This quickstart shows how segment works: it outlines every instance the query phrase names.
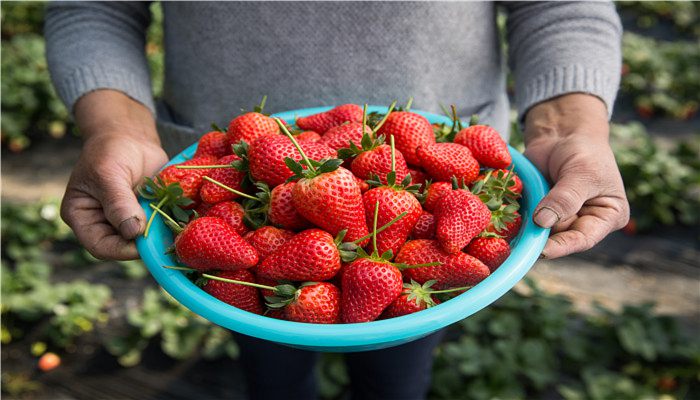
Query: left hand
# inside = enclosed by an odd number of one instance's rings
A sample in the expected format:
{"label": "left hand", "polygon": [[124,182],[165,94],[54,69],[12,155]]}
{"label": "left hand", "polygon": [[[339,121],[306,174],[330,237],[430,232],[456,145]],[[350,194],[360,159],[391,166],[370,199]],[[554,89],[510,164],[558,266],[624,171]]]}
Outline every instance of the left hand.
{"label": "left hand", "polygon": [[625,226],[629,219],[629,207],[620,173],[608,141],[609,129],[605,104],[594,96],[576,93],[563,96],[538,104],[528,111],[525,122],[526,157],[531,160],[554,186],[536,208],[533,218],[535,223],[545,228],[552,228],[552,233],[542,253],[543,258],[556,258],[590,249],[610,233]]}

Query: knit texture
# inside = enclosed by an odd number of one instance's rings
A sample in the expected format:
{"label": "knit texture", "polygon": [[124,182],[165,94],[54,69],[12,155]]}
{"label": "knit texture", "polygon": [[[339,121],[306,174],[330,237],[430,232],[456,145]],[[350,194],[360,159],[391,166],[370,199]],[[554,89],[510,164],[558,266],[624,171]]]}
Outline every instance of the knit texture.
{"label": "knit texture", "polygon": [[[242,108],[249,109],[264,95],[268,95],[266,111],[274,112],[297,108],[348,103],[389,104],[394,98],[403,101],[414,96],[414,108],[440,112],[440,105],[457,104],[459,116],[480,114],[481,119],[507,136],[509,112],[505,81],[506,59],[500,48],[495,3],[482,2],[164,2],[165,80],[163,97],[157,105],[152,98],[145,52],[145,34],[150,18],[148,3],[110,2],[56,2],[49,5],[46,17],[47,59],[57,92],[70,109],[83,94],[102,88],[118,89],[157,113],[164,139],[182,147],[207,131],[212,121],[223,127]],[[610,114],[619,82],[621,29],[618,16],[610,3],[525,3],[502,3],[507,11],[508,60],[515,76],[515,100],[521,116],[533,105],[561,94],[579,92],[594,94],[605,102]]]}

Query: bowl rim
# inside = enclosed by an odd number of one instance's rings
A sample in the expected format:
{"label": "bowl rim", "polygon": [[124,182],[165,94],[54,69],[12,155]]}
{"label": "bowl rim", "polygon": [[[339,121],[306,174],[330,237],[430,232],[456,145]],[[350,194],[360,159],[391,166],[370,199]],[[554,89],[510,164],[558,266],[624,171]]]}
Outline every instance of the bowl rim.
{"label": "bowl rim", "polygon": [[[147,268],[159,284],[175,299],[195,313],[218,325],[249,336],[294,346],[310,346],[317,349],[328,348],[352,348],[407,340],[423,336],[470,316],[492,303],[512,288],[529,270],[539,257],[549,235],[549,230],[535,225],[531,218],[535,207],[548,191],[549,187],[545,179],[530,161],[515,149],[509,146],[517,172],[523,182],[524,187],[521,212],[523,223],[521,229],[513,242],[511,255],[499,268],[483,281],[468,291],[448,301],[421,312],[395,318],[362,323],[325,325],[302,323],[280,320],[255,314],[235,308],[217,299],[205,292],[188,279],[183,272],[161,267],[165,265],[176,265],[174,256],[164,254],[165,249],[172,243],[173,236],[160,217],[155,218],[148,239],[140,235],[136,240],[137,248]],[[328,110],[333,107],[314,107],[277,113],[272,115],[283,119],[289,123],[297,118]],[[196,150],[196,142],[171,159],[165,166],[182,162]],[[429,119],[431,123],[452,122],[448,117],[418,110],[410,110]],[[386,112],[388,107],[378,106],[368,106],[368,112]],[[147,200],[138,198],[148,218],[151,213]]]}

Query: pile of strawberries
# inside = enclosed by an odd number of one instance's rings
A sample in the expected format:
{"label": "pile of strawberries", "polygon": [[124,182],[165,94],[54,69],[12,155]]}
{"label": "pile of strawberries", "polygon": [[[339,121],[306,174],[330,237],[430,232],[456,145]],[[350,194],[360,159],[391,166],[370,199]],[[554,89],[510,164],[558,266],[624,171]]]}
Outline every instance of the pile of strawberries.
{"label": "pile of strawberries", "polygon": [[401,316],[431,307],[475,286],[500,266],[510,254],[509,241],[517,234],[522,220],[518,212],[522,183],[513,172],[507,145],[493,128],[473,122],[463,127],[452,107],[452,124],[431,124],[424,116],[391,105],[387,114],[369,113],[359,105],[345,104],[319,114],[298,118],[294,127],[262,113],[262,106],[233,118],[226,131],[217,129],[202,136],[192,159],[163,169],[155,178],[147,178],[139,193],[152,201],[153,215],[160,214],[177,234],[171,250],[182,265],[165,267],[186,270],[207,293],[237,308],[274,318],[310,323],[354,323]]}

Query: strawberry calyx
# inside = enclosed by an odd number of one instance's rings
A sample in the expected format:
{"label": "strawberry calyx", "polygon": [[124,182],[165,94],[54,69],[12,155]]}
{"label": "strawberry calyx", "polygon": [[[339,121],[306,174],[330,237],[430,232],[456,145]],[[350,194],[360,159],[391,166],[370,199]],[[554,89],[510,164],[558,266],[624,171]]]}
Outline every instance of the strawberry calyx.
{"label": "strawberry calyx", "polygon": [[380,135],[375,138],[367,132],[365,132],[362,137],[361,142],[359,148],[352,140],[347,148],[342,148],[338,150],[338,157],[344,160],[351,158],[356,156],[364,152],[370,151],[384,144],[385,140],[384,136]]}
{"label": "strawberry calyx", "polygon": [[[298,162],[290,157],[286,157],[284,161],[286,165],[294,174],[287,181],[291,181],[303,178],[307,179],[311,179],[325,173],[331,172],[337,170],[344,161],[340,159],[326,159],[318,161],[309,159],[304,152],[298,142],[279,118],[274,118],[280,128],[286,136],[290,139],[302,158],[302,162]],[[305,164],[307,168],[303,168]]]}
{"label": "strawberry calyx", "polygon": [[451,105],[449,110],[442,105],[440,105],[444,114],[451,119],[451,123],[445,123],[437,124],[433,129],[435,135],[436,141],[440,143],[449,142],[453,142],[456,134],[464,128],[463,124],[457,115],[456,107],[455,105]]}
{"label": "strawberry calyx", "polygon": [[395,144],[394,135],[390,135],[391,161],[391,171],[386,176],[387,183],[383,184],[380,179],[376,174],[371,174],[370,179],[366,181],[371,187],[377,187],[384,186],[396,190],[404,190],[413,194],[417,194],[420,188],[420,185],[411,185],[411,175],[407,174],[401,182],[397,184],[396,179],[396,165]]}
{"label": "strawberry calyx", "polygon": [[415,300],[416,305],[420,306],[421,302],[426,305],[426,309],[437,305],[433,296],[438,294],[455,293],[453,292],[465,291],[472,288],[472,286],[468,286],[452,288],[441,290],[431,290],[432,286],[437,283],[437,280],[431,280],[427,281],[422,285],[412,279],[410,283],[404,283],[404,288],[402,294],[408,295],[407,300]]}
{"label": "strawberry calyx", "polygon": [[396,107],[397,101],[395,100],[391,103],[386,113],[376,112],[377,111],[370,113],[367,117],[367,123],[371,128],[374,133],[378,132],[381,127],[385,123],[392,111],[408,111],[413,100],[412,96],[407,103],[408,108],[404,107]]}
{"label": "strawberry calyx", "polygon": [[[165,220],[166,225],[177,234],[183,231],[185,223],[183,222],[178,222],[171,217],[161,209],[157,206],[151,203],[149,207],[154,210],[154,212],[149,220],[149,224],[153,222],[153,218],[156,214],[160,214]],[[148,232],[144,232],[145,238]],[[150,224],[148,227],[150,228]]]}
{"label": "strawberry calyx", "polygon": [[505,174],[499,170],[489,170],[486,174],[484,178],[475,182],[470,189],[472,193],[476,195],[493,211],[499,209],[505,203],[519,207],[517,199],[521,196],[510,188],[516,184],[513,173],[513,166]]}
{"label": "strawberry calyx", "polygon": [[[190,218],[190,214],[184,208],[195,203],[192,199],[183,196],[183,190],[178,182],[166,184],[161,177],[157,176],[154,178],[144,177],[144,183],[138,187],[137,191],[142,198],[152,201],[159,210],[167,210],[178,222],[187,222]],[[144,233],[144,237],[148,237],[155,213],[149,218]]]}
{"label": "strawberry calyx", "polygon": [[516,203],[511,203],[503,204],[495,210],[491,210],[491,223],[497,232],[506,229],[507,225],[515,221],[517,217],[517,212],[519,209],[519,205],[516,201]]}

